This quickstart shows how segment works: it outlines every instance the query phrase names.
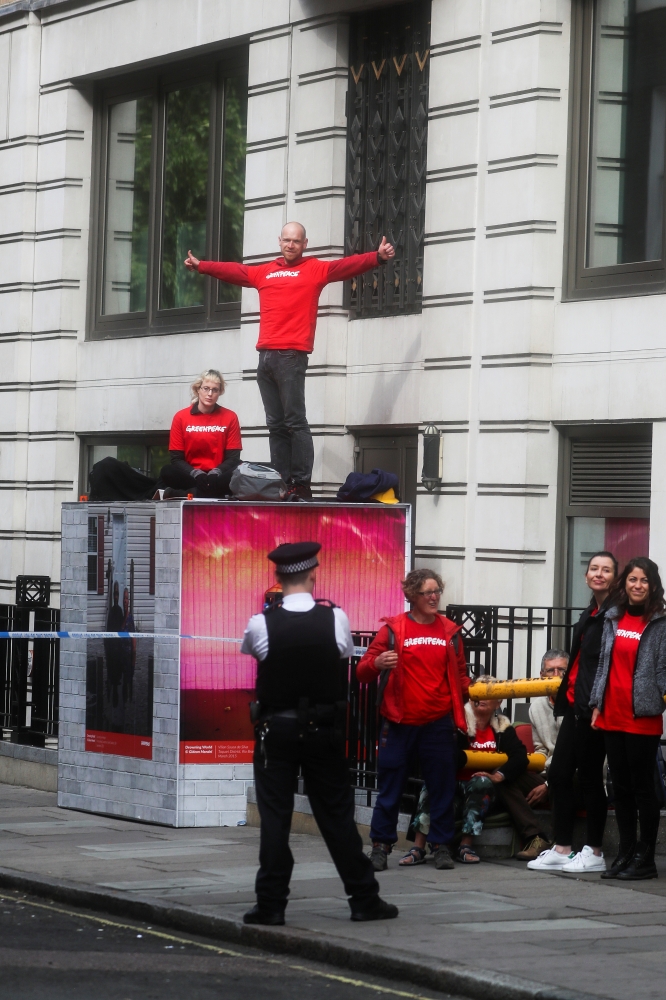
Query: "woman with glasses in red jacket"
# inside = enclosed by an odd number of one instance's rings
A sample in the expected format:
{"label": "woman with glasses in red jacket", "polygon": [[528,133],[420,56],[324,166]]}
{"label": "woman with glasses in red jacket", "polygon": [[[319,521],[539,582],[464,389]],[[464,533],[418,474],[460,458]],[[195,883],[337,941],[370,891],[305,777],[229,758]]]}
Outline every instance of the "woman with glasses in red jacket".
{"label": "woman with glasses in red jacket", "polygon": [[375,871],[384,871],[397,836],[399,806],[411,760],[417,754],[430,797],[430,824],[429,843],[438,870],[454,867],[448,845],[454,838],[453,802],[456,786],[457,749],[456,730],[467,730],[464,707],[470,682],[459,627],[437,611],[444,586],[440,576],[431,569],[412,570],[402,583],[403,591],[410,604],[410,611],[387,619],[356,668],[359,681],[369,683],[380,679],[380,724],[378,762],[378,795],[373,813],[370,833],[372,844],[371,858]]}

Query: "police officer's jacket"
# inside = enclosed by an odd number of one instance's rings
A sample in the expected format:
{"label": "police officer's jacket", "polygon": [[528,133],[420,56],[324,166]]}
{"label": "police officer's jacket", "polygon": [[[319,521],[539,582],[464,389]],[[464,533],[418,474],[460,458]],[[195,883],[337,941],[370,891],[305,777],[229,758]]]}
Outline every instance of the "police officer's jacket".
{"label": "police officer's jacket", "polygon": [[264,710],[279,711],[319,706],[332,706],[346,699],[347,667],[346,658],[353,654],[353,646],[348,620],[340,609],[315,603],[309,594],[293,594],[284,599],[285,607],[277,605],[250,619],[241,650],[257,657],[256,698]]}

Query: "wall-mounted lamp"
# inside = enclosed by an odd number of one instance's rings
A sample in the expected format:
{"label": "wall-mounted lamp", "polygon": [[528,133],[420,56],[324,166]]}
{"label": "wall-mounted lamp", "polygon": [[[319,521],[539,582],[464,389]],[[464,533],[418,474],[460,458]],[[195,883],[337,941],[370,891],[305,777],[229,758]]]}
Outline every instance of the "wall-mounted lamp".
{"label": "wall-mounted lamp", "polygon": [[443,471],[443,452],[441,431],[433,424],[426,424],[423,433],[423,454],[422,483],[428,491],[432,491],[441,484]]}

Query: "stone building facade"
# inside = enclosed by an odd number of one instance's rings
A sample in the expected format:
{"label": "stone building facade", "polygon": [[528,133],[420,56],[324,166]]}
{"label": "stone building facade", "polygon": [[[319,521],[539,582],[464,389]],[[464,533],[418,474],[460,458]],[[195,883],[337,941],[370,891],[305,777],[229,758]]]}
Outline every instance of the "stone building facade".
{"label": "stone building facade", "polygon": [[[409,221],[418,259],[409,279],[421,283],[417,307],[349,312],[354,291],[335,284],[323,292],[307,387],[308,410],[315,437],[314,491],[331,495],[355,465],[380,463],[400,470],[405,498],[416,498],[415,559],[442,572],[450,602],[544,605],[582,598],[576,583],[585,551],[613,543],[626,557],[648,547],[657,562],[666,558],[666,528],[659,514],[666,490],[666,429],[663,237],[664,92],[658,69],[662,3],[649,0],[431,0],[427,38],[352,65],[349,50],[390,17],[393,4],[361,0],[191,0],[9,0],[0,6],[0,599],[9,600],[18,573],[50,574],[58,591],[61,504],[85,493],[88,467],[102,454],[117,454],[150,471],[163,455],[172,414],[187,403],[190,379],[206,366],[220,367],[229,381],[224,403],[240,414],[246,459],[267,460],[268,444],[256,378],[257,297],[245,289],[240,302],[205,285],[201,309],[166,260],[167,241],[172,266],[188,240],[206,239],[210,254],[234,241],[219,220],[242,226],[242,256],[248,263],[271,259],[281,224],[296,217],[307,226],[311,251],[328,258],[343,256],[350,231],[349,120],[358,73],[402,87],[398,66],[427,67],[424,230]],[[186,85],[211,87],[213,114],[197,149],[211,148],[209,190],[184,190],[169,172],[171,110]],[[244,217],[238,222],[238,192],[219,155],[233,86],[247,74]],[[151,180],[121,177],[129,161],[111,157],[108,135],[139,145],[139,115],[153,155]],[[428,424],[442,436],[442,471],[431,491],[421,484],[422,433]],[[104,244],[113,192],[118,193],[117,247]],[[425,119],[412,102],[407,128],[425,137]],[[625,147],[627,134],[644,151],[643,166]],[[157,250],[142,250],[142,224]],[[195,120],[183,104],[180,124]],[[244,96],[233,113],[245,116]]]}

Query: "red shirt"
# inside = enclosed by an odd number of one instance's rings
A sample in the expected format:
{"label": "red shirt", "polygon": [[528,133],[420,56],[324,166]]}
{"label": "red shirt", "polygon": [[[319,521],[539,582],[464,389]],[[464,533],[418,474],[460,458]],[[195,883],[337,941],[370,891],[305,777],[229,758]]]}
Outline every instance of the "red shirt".
{"label": "red shirt", "polygon": [[240,429],[238,418],[234,412],[217,405],[211,413],[200,413],[195,405],[176,412],[172,422],[169,443],[169,451],[184,451],[185,461],[195,468],[208,471],[219,466],[223,462],[226,450],[242,449]]}
{"label": "red shirt", "polygon": [[402,723],[410,725],[424,725],[451,712],[452,702],[446,667],[446,649],[447,641],[441,619],[438,615],[434,623],[427,625],[419,624],[410,617],[406,618],[402,654],[402,690],[404,710]]}
{"label": "red shirt", "polygon": [[[568,702],[573,706],[575,703],[575,687],[580,661],[580,648],[574,662],[568,679],[567,696]],[[590,617],[594,617],[598,612],[598,607],[595,607],[593,611],[591,612]],[[584,635],[584,632],[581,636],[581,646]]]}
{"label": "red shirt", "polygon": [[662,735],[662,716],[635,717],[633,710],[633,680],[640,638],[647,625],[641,616],[632,616],[626,613],[619,621],[611,658],[609,673],[605,691],[602,712],[597,722],[598,727],[605,730],[650,735]]}
{"label": "red shirt", "polygon": [[201,261],[198,271],[233,284],[255,288],[259,291],[260,309],[260,328],[256,350],[271,349],[304,351],[310,353],[313,349],[319,297],[326,284],[347,279],[378,267],[379,261],[376,251],[331,261],[324,261],[314,257],[303,258],[296,264],[288,265],[282,256],[270,263],[252,266],[237,263]]}
{"label": "red shirt", "polygon": [[[497,751],[496,738],[495,732],[490,725],[482,729],[477,728],[474,736],[470,741],[469,751],[476,752],[493,753]],[[457,776],[461,780],[470,780],[478,768],[463,768]]]}

